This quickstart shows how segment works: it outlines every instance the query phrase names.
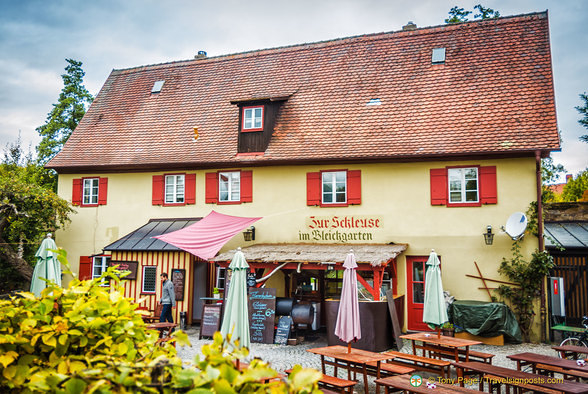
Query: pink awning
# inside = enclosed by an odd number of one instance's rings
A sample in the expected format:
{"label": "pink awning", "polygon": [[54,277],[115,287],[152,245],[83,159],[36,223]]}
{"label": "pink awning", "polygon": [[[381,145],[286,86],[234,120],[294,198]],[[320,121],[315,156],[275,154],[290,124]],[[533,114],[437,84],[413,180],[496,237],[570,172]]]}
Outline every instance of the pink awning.
{"label": "pink awning", "polygon": [[208,260],[214,257],[217,253],[233,236],[260,219],[262,217],[241,217],[221,214],[214,211],[199,221],[189,226],[177,231],[153,237],[162,240],[203,259]]}

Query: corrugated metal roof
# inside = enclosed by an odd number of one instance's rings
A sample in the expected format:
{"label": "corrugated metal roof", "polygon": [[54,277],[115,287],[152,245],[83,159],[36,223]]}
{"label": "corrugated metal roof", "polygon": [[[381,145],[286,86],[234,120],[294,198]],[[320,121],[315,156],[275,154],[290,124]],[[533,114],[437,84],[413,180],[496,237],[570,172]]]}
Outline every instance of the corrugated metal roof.
{"label": "corrugated metal roof", "polygon": [[152,219],[146,224],[104,248],[105,251],[180,251],[180,249],[168,243],[152,237],[168,233],[182,229],[200,220],[202,218],[191,218],[189,219]]}
{"label": "corrugated metal roof", "polygon": [[554,248],[562,245],[565,248],[588,248],[588,222],[551,222],[549,223],[545,223],[545,244],[547,248]]}

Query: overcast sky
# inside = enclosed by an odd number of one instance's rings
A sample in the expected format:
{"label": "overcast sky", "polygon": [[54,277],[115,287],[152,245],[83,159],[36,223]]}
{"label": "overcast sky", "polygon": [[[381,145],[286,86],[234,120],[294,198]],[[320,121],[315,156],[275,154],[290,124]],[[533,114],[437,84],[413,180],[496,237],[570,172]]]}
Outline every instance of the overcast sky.
{"label": "overcast sky", "polygon": [[587,44],[588,0],[511,0],[507,1],[425,0],[402,1],[398,0],[289,0],[212,1],[194,0],[102,0],[86,1],[64,0],[0,0],[0,149],[16,140],[20,130],[26,148],[31,143],[34,150],[40,139],[35,129],[44,123],[63,86],[61,76],[66,65],[65,58],[80,60],[86,73],[84,84],[94,96],[98,93],[111,70],[193,58],[198,50],[204,50],[211,56],[378,32],[399,30],[410,20],[420,27],[442,25],[451,6],[457,5],[470,10],[479,3],[499,11],[504,16],[549,10],[549,18],[558,122],[563,142],[562,151],[553,154],[554,160],[564,165],[574,175],[588,166],[588,144],[577,139],[588,131],[578,124],[579,113],[573,108],[581,104],[578,94],[588,91],[588,52]]}

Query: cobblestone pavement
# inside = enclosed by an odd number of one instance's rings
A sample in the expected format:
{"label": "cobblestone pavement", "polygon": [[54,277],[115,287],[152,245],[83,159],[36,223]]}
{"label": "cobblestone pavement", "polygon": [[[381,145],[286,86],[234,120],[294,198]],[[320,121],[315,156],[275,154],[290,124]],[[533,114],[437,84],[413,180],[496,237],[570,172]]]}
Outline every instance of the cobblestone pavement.
{"label": "cobblestone pavement", "polygon": [[[327,346],[326,334],[309,334],[302,343],[294,346],[251,343],[250,357],[258,357],[270,363],[271,367],[280,372],[290,368],[297,364],[310,368],[320,370],[320,356],[305,351],[311,348]],[[556,352],[548,344],[519,344],[513,345],[509,344],[504,346],[478,345],[472,347],[473,350],[495,354],[492,364],[500,366],[516,369],[516,363],[506,358],[507,355],[524,352],[529,352],[557,356]],[[190,337],[191,347],[178,347],[178,355],[185,362],[191,362],[204,344],[211,343],[210,339],[198,339],[200,330],[196,327],[189,327],[186,331]],[[355,387],[355,393],[364,393],[363,385],[360,381]],[[411,353],[410,344],[405,341],[405,346],[400,350],[406,353]],[[370,378],[370,393],[375,392],[374,378]],[[347,372],[339,369],[339,377],[347,379]],[[333,374],[332,368],[328,367],[326,373]],[[424,372],[423,377],[429,376]]]}

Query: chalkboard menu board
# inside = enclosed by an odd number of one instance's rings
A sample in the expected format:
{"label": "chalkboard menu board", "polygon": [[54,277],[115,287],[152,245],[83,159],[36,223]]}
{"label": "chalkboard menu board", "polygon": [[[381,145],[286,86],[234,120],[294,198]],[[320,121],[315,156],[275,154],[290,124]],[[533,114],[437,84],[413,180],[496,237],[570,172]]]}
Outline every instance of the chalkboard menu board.
{"label": "chalkboard menu board", "polygon": [[279,320],[275,336],[274,343],[279,344],[286,345],[290,332],[292,321],[291,316],[281,316]]}
{"label": "chalkboard menu board", "polygon": [[174,283],[175,297],[176,301],[183,301],[184,299],[185,274],[185,269],[172,269],[172,273],[171,278],[173,285]]}
{"label": "chalkboard menu board", "polygon": [[250,316],[250,341],[256,343],[273,343],[276,295],[276,288],[249,288],[249,304],[248,304]]}
{"label": "chalkboard menu board", "polygon": [[221,304],[204,304],[203,307],[201,326],[200,333],[200,340],[203,336],[212,337],[214,333],[220,329],[221,308]]}

